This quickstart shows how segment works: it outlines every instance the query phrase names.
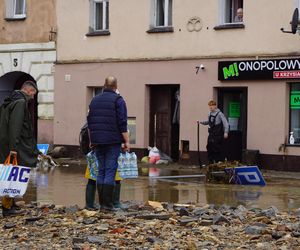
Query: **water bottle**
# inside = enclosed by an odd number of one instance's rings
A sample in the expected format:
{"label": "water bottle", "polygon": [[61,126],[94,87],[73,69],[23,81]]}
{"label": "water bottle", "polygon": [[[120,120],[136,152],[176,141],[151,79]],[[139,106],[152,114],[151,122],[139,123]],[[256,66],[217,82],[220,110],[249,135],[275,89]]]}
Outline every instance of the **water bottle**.
{"label": "water bottle", "polygon": [[293,134],[293,132],[290,132],[289,143],[290,144],[294,144],[295,140]]}
{"label": "water bottle", "polygon": [[131,172],[130,171],[131,167],[130,169],[130,155],[127,151],[125,154],[125,158],[124,162],[125,168],[126,176],[130,176]]}
{"label": "water bottle", "polygon": [[137,168],[137,157],[135,153],[133,151],[130,155],[130,163],[131,171],[131,175],[133,178],[137,177],[138,173]]}
{"label": "water bottle", "polygon": [[118,170],[121,177],[123,176],[124,170],[124,163],[125,159],[123,154],[121,152],[118,158]]}

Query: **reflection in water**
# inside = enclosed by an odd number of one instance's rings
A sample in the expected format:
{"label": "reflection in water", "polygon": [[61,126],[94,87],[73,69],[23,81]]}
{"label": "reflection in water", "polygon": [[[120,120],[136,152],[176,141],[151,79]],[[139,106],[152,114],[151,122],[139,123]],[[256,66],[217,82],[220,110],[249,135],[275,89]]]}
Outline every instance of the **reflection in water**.
{"label": "reflection in water", "polygon": [[[213,204],[220,205],[225,204],[235,206],[242,204],[249,208],[254,207],[266,208],[273,205],[282,210],[288,210],[300,207],[300,182],[296,179],[278,179],[269,180],[266,187],[213,184],[205,184],[203,179],[199,178],[187,179],[160,179],[150,178],[155,176],[176,175],[184,175],[197,174],[197,170],[186,169],[182,170],[162,169],[144,167],[140,169],[140,175],[138,179],[122,180],[121,200],[130,200],[145,201],[149,200],[170,202],[177,203],[186,203],[190,202],[197,203],[201,205],[208,204]],[[70,205],[77,204],[83,207],[85,196],[85,188],[87,181],[84,177],[85,166],[76,165],[68,167],[57,167],[53,172],[33,172],[31,179],[25,198],[27,202],[33,200],[56,203],[54,204]]]}

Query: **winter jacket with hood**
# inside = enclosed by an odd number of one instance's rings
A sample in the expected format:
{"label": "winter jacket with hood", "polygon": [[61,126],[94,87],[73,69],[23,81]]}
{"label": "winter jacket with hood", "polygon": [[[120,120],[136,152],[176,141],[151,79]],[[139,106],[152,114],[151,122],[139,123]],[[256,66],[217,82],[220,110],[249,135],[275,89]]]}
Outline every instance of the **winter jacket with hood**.
{"label": "winter jacket with hood", "polygon": [[4,162],[10,151],[16,151],[17,153],[18,165],[30,167],[36,167],[38,152],[32,123],[31,116],[29,111],[28,106],[29,97],[22,91],[16,90],[8,97],[4,101],[0,108],[0,163]]}

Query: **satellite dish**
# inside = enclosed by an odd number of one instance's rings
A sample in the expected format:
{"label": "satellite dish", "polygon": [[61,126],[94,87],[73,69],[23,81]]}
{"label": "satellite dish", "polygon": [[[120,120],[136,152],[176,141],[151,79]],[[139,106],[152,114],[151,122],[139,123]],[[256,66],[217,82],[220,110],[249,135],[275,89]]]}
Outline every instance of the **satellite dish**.
{"label": "satellite dish", "polygon": [[297,7],[294,11],[291,23],[291,29],[293,34],[296,34],[297,30],[299,17],[299,12]]}
{"label": "satellite dish", "polygon": [[293,11],[292,21],[290,22],[291,24],[291,31],[285,31],[284,28],[281,28],[281,31],[284,33],[289,33],[296,34],[298,28],[299,14],[298,8],[295,8],[294,13]]}

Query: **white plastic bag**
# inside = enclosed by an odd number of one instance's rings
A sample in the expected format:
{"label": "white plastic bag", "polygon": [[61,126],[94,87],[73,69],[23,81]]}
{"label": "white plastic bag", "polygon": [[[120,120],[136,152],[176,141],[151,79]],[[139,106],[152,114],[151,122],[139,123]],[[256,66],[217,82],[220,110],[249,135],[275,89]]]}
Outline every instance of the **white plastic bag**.
{"label": "white plastic bag", "polygon": [[121,178],[124,179],[138,178],[138,174],[137,157],[135,153],[133,152],[129,153],[128,152],[124,153],[121,153],[118,159],[118,171]]}

